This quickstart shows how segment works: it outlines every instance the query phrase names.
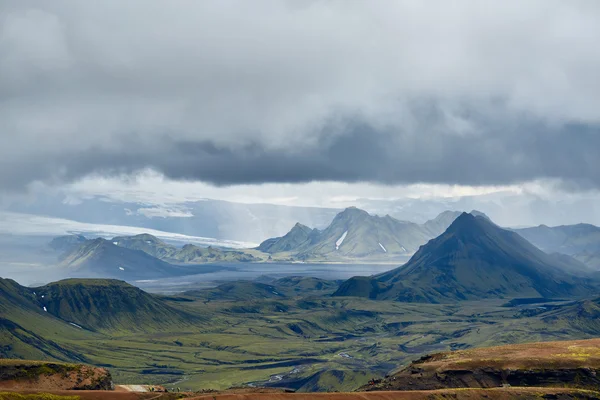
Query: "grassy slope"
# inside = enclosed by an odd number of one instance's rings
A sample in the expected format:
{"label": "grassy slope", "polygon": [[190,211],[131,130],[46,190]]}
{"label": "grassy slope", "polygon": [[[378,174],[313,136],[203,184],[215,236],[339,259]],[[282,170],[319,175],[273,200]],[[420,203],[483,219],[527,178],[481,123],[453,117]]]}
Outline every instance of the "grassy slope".
{"label": "grassy slope", "polygon": [[503,230],[482,217],[476,217],[465,213],[455,220],[445,233],[423,246],[407,264],[372,279],[370,284],[363,278],[354,278],[341,285],[337,295],[366,296],[373,298],[406,301],[435,302],[507,296],[535,297],[539,296],[546,297],[590,294],[594,290],[589,281],[582,278],[588,272],[585,266],[570,259],[572,263],[564,260],[566,256],[558,258],[544,253],[513,232]]}
{"label": "grassy slope", "polygon": [[578,323],[570,324],[574,319],[572,313],[580,313],[578,306],[590,311],[589,306],[581,302],[554,308],[541,304],[532,305],[529,312],[520,308],[501,307],[507,300],[490,300],[446,305],[401,303],[350,298],[335,298],[319,296],[299,297],[295,296],[281,299],[257,299],[238,302],[224,301],[198,301],[189,303],[169,302],[169,307],[209,319],[184,326],[168,326],[163,329],[132,333],[129,329],[106,330],[96,333],[78,329],[40,311],[40,306],[30,300],[31,310],[23,308],[11,312],[11,317],[44,339],[47,346],[52,342],[59,347],[44,352],[37,350],[35,344],[22,342],[21,347],[13,347],[10,356],[17,357],[70,360],[79,355],[87,363],[109,367],[117,383],[163,383],[190,389],[210,388],[221,389],[250,382],[265,383],[274,375],[282,375],[282,385],[299,385],[300,390],[343,388],[360,385],[368,378],[379,376],[426,353],[479,346],[570,338],[590,338],[598,335],[600,329],[594,321],[581,316]]}
{"label": "grassy slope", "polygon": [[86,329],[94,331],[112,331],[117,330],[131,332],[164,329],[171,330],[181,328],[206,319],[185,311],[171,307],[158,298],[122,281],[101,279],[67,279],[34,289],[39,297],[39,302],[45,306],[49,313],[65,321],[74,323]]}
{"label": "grassy slope", "polygon": [[141,235],[116,237],[111,240],[112,243],[116,243],[119,247],[142,251],[152,256],[171,263],[187,263],[192,264],[222,262],[253,262],[262,260],[262,257],[256,257],[256,251],[228,250],[211,247],[201,247],[189,244],[180,248],[170,245],[151,235],[147,234],[139,234]]}

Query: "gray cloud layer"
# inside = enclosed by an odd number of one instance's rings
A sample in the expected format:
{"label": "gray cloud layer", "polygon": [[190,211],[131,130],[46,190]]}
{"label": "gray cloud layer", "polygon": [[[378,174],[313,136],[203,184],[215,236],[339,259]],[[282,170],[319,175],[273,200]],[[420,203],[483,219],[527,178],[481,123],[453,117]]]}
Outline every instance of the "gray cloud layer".
{"label": "gray cloud layer", "polygon": [[0,187],[18,189],[35,180],[72,180],[93,172],[119,173],[152,167],[173,178],[200,180],[221,184],[326,180],[395,183],[428,182],[472,184],[512,183],[539,178],[558,178],[570,184],[600,187],[600,53],[595,49],[600,39],[600,3],[595,1],[463,2],[408,2],[226,1],[210,2],[108,1],[98,2],[5,0],[0,9]]}

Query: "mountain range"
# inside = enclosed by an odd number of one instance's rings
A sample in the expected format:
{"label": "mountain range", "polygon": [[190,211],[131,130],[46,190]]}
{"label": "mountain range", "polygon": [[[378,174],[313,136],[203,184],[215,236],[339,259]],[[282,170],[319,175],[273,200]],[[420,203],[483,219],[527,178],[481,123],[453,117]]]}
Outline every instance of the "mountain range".
{"label": "mountain range", "polygon": [[248,262],[260,260],[249,252],[237,250],[212,247],[201,247],[190,244],[179,247],[168,244],[152,235],[146,234],[116,237],[109,240],[101,238],[87,239],[81,235],[70,235],[54,238],[50,243],[50,247],[60,253],[58,267],[63,273],[73,277],[96,277],[132,280],[161,278],[165,277],[196,274],[206,272],[196,267],[197,264],[224,262]]}
{"label": "mountain range", "polygon": [[564,225],[553,227],[542,225],[535,227],[516,229],[515,231],[536,246],[546,252],[551,253],[555,252],[569,255],[596,269],[600,269],[600,227],[589,224]]}
{"label": "mountain range", "polygon": [[567,256],[550,255],[538,249],[516,233],[500,228],[485,217],[463,213],[452,223],[444,233],[421,247],[405,265],[374,277],[354,277],[343,283],[336,292],[335,296],[353,296],[402,301],[437,302],[513,296],[536,297],[585,296],[597,291],[590,279],[594,272],[582,263]]}
{"label": "mountain range", "polygon": [[370,214],[355,207],[350,207],[337,214],[329,226],[323,230],[313,229],[298,223],[284,236],[270,239],[263,241],[257,249],[263,252],[282,257],[288,256],[299,260],[318,261],[368,259],[393,260],[399,260],[415,252],[420,245],[437,236],[445,230],[460,213],[452,211],[446,211],[434,219],[422,224],[398,220],[388,215],[382,217]]}

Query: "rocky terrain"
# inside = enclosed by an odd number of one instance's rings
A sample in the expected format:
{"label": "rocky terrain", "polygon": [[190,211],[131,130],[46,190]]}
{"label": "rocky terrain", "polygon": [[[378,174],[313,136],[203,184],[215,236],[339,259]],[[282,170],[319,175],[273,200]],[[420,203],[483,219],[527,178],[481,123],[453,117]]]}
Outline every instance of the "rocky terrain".
{"label": "rocky terrain", "polygon": [[105,368],[90,367],[86,365],[36,361],[2,359],[0,363],[0,390],[19,390],[35,388],[37,390],[114,390],[111,373]]}
{"label": "rocky terrain", "polygon": [[600,338],[591,340],[533,343],[439,353],[425,356],[413,362],[408,366],[380,381],[373,381],[359,389],[369,391],[376,390],[428,390],[456,388],[528,387],[568,387],[581,389],[596,390],[600,387]]}

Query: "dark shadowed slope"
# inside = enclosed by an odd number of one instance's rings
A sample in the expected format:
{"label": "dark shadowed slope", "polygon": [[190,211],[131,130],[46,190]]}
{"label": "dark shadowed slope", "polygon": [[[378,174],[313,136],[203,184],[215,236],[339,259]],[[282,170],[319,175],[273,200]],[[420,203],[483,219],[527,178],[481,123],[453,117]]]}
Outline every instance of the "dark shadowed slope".
{"label": "dark shadowed slope", "polygon": [[181,275],[186,275],[194,273],[194,268],[173,265],[158,259],[142,251],[129,249],[115,245],[113,242],[99,238],[87,241],[66,254],[61,262],[61,266],[72,276],[88,277],[114,278],[127,280],[150,279]]}
{"label": "dark shadowed slope", "polygon": [[596,291],[584,277],[588,271],[582,264],[558,259],[541,251],[514,232],[504,230],[483,217],[462,213],[443,234],[425,245],[403,266],[375,277],[367,278],[362,277],[352,278],[341,285],[335,295],[344,296],[356,296],[404,301],[437,302],[510,296],[529,297],[547,297],[588,295]]}

